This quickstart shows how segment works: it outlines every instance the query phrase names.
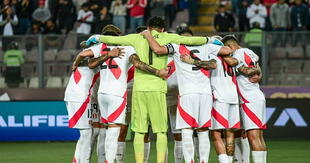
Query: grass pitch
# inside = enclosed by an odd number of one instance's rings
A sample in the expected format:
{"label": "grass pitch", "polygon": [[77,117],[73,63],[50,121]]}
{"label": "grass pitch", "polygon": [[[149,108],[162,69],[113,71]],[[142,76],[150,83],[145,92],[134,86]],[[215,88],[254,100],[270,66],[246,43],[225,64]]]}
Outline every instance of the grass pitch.
{"label": "grass pitch", "polygon": [[[6,143],[0,142],[0,163],[71,163],[75,147],[75,142],[48,142],[14,143]],[[302,141],[298,140],[294,141],[267,141],[268,149],[268,163],[310,163],[310,141]],[[125,163],[134,163],[134,159],[133,146],[132,142],[127,142],[126,154]],[[151,151],[149,163],[156,163],[156,143],[152,141],[151,147]],[[169,142],[169,163],[174,163],[173,156],[173,142]],[[217,163],[217,158],[213,147],[211,146],[210,163]],[[97,163],[95,153],[92,158],[92,163]]]}

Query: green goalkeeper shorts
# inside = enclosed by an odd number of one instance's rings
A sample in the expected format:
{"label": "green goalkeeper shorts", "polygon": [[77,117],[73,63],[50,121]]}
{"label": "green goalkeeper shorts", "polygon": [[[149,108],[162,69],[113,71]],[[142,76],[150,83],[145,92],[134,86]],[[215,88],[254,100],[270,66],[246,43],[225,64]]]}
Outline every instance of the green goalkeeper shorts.
{"label": "green goalkeeper shorts", "polygon": [[167,132],[168,127],[167,122],[168,122],[167,113],[166,94],[162,92],[157,92],[153,91],[147,92],[137,91],[133,91],[132,96],[132,101],[131,122],[131,129],[135,132],[143,133],[147,133],[149,124],[150,122],[153,132],[154,133],[163,132]]}

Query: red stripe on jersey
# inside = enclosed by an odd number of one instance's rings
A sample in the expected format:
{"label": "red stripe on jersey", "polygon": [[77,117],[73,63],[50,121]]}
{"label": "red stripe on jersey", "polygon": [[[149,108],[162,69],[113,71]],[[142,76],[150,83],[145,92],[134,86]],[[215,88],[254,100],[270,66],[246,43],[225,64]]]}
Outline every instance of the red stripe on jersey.
{"label": "red stripe on jersey", "polygon": [[198,128],[199,126],[196,120],[192,116],[187,113],[186,112],[182,107],[180,104],[180,99],[179,97],[178,103],[178,107],[177,107],[180,114],[183,120],[189,125],[194,128]]}
{"label": "red stripe on jersey", "polygon": [[229,128],[229,123],[220,113],[215,110],[215,108],[213,108],[211,112],[212,117],[214,117],[223,127],[228,128]]}
{"label": "red stripe on jersey", "polygon": [[192,161],[191,159],[191,163],[194,163],[193,159]]}
{"label": "red stripe on jersey", "polygon": [[126,91],[123,97],[124,99],[122,103],[118,108],[118,109],[113,112],[108,118],[108,122],[114,122],[120,115],[124,110],[127,103],[127,91]]}
{"label": "red stripe on jersey", "polygon": [[72,161],[73,163],[77,163],[75,156],[74,156]]}
{"label": "red stripe on jersey", "polygon": [[187,49],[185,45],[180,45],[179,48],[179,53],[182,55],[190,55],[190,53],[189,49]]}
{"label": "red stripe on jersey", "polygon": [[233,83],[236,85],[237,91],[237,92],[240,96],[244,103],[248,103],[250,102],[246,99],[245,98],[242,94],[240,90],[237,82],[236,76],[235,74],[232,78]]}
{"label": "red stripe on jersey", "polygon": [[211,127],[211,119],[205,123],[201,128],[204,128]]}
{"label": "red stripe on jersey", "polygon": [[262,129],[266,128],[266,125],[263,125],[260,119],[249,109],[245,103],[243,105],[242,103],[242,108],[246,114],[252,121],[253,122],[260,128]]}
{"label": "red stripe on jersey", "polygon": [[74,71],[73,76],[74,80],[76,84],[78,84],[81,78],[81,74],[78,69],[78,68]]}
{"label": "red stripe on jersey", "polygon": [[127,83],[131,81],[134,77],[134,75],[135,67],[133,66],[129,68],[131,69],[128,70]]}
{"label": "red stripe on jersey", "polygon": [[69,121],[69,128],[73,128],[79,120],[85,111],[87,107],[88,103],[89,105],[91,94],[92,96],[92,91],[91,91],[93,87],[97,80],[100,76],[99,72],[95,74],[92,81],[91,85],[88,91],[88,95],[86,99],[83,103],[82,105]]}
{"label": "red stripe on jersey", "polygon": [[169,72],[167,78],[168,78],[174,73],[176,69],[175,66],[174,61],[171,61],[168,65],[169,68]]}
{"label": "red stripe on jersey", "polygon": [[108,120],[104,119],[106,118],[101,117],[101,122],[105,124],[109,123],[108,122]]}
{"label": "red stripe on jersey", "polygon": [[239,130],[240,126],[240,121],[233,126],[230,128],[238,128]]}
{"label": "red stripe on jersey", "polygon": [[248,67],[252,68],[253,66],[254,68],[254,64],[250,56],[245,52],[244,53],[244,59]]}
{"label": "red stripe on jersey", "polygon": [[101,47],[100,54],[103,55],[104,55],[108,53],[107,49],[107,45],[104,43],[103,42]]}
{"label": "red stripe on jersey", "polygon": [[[112,59],[114,58],[110,58],[105,61],[106,64],[116,79],[119,79],[120,76],[122,71],[121,70],[117,63]],[[101,55],[106,55],[108,53],[107,49],[107,45],[103,43],[100,51]],[[117,67],[113,68],[109,68],[109,67],[113,65]]]}
{"label": "red stripe on jersey", "polygon": [[[180,45],[179,48],[179,53],[182,55],[191,55],[191,51],[190,53],[189,49],[187,49],[185,45]],[[200,70],[203,74],[209,78],[210,78],[210,73],[207,69],[201,68],[200,69]],[[192,54],[192,56],[198,58],[200,61],[201,59],[199,57],[194,54]]]}

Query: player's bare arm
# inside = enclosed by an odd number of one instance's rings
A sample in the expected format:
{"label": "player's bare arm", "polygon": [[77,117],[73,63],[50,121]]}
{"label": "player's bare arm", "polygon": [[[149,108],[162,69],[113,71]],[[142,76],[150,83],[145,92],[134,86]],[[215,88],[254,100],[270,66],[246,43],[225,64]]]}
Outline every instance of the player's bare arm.
{"label": "player's bare arm", "polygon": [[166,68],[159,70],[141,61],[138,55],[134,54],[132,55],[131,55],[129,59],[130,61],[135,67],[136,68],[140,70],[154,75],[159,77],[163,79],[166,79],[168,75],[168,69]]}
{"label": "player's bare arm", "polygon": [[88,67],[92,69],[93,69],[100,65],[104,63],[107,59],[115,57],[122,57],[124,52],[123,51],[122,52],[123,48],[116,48],[112,49],[112,51],[110,51],[105,55],[99,56],[101,57],[94,58],[90,58],[89,60]]}
{"label": "player's bare arm", "polygon": [[229,66],[233,67],[238,65],[239,61],[238,63],[238,60],[232,57],[228,56],[224,56],[223,58],[224,62],[226,62]]}
{"label": "player's bare arm", "polygon": [[256,67],[252,68],[244,66],[242,66],[238,68],[238,71],[242,74],[246,76],[250,76],[249,77],[257,74],[258,76],[260,74],[260,70],[257,68]]}
{"label": "player's bare arm", "polygon": [[221,46],[220,52],[219,50],[218,55],[223,56],[227,56],[231,55],[234,51],[232,49],[227,46],[223,46],[222,48]]}
{"label": "player's bare arm", "polygon": [[249,81],[252,83],[256,83],[260,82],[260,81],[262,78],[262,74],[260,66],[257,64],[256,67],[260,72],[259,74],[255,74],[255,75],[249,77]]}
{"label": "player's bare arm", "polygon": [[92,57],[94,56],[92,51],[90,50],[87,50],[80,52],[75,59],[73,63],[72,70],[73,71],[75,71],[78,66],[82,61],[85,57]]}
{"label": "player's bare arm", "polygon": [[183,62],[190,64],[197,65],[195,66],[210,70],[212,69],[216,69],[217,65],[216,64],[216,60],[214,59],[212,59],[208,61],[203,61],[195,59],[194,60],[191,56],[187,55],[181,55],[180,57]]}
{"label": "player's bare arm", "polygon": [[161,46],[153,37],[150,31],[148,30],[146,30],[140,33],[140,34],[144,36],[147,40],[151,49],[152,49],[152,51],[158,55],[163,55],[168,54],[168,50],[165,46]]}

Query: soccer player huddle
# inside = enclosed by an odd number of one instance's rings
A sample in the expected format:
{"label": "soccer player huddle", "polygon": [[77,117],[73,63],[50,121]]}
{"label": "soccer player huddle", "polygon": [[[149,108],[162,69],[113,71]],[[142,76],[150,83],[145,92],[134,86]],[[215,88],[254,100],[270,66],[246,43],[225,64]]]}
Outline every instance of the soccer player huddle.
{"label": "soccer player huddle", "polygon": [[[209,162],[210,144],[209,133],[220,163],[249,163],[250,144],[254,163],[266,163],[267,152],[262,130],[266,128],[266,117],[265,98],[258,84],[262,75],[257,56],[252,50],[240,46],[234,35],[206,37],[196,37],[186,25],[180,25],[175,34],[164,32],[165,23],[163,19],[156,16],[148,20],[147,27],[138,29],[137,34],[131,34],[123,36],[118,28],[112,25],[106,26],[102,31],[101,35],[93,35],[86,41],[82,43],[84,50],[77,55],[72,67],[73,71],[65,93],[65,99],[69,116],[69,127],[79,129],[80,135],[74,156],[73,162],[82,163],[89,163],[94,144],[97,140],[98,162],[112,163],[116,161],[120,163],[124,162],[125,146],[125,139],[129,122],[134,135],[134,150],[136,163],[147,163],[150,147],[148,135],[149,127],[156,136],[157,163],[167,162],[167,145],[168,115],[175,141],[174,154],[175,163],[182,163],[183,159],[187,163],[205,163]],[[127,89],[132,81],[131,109],[127,108]],[[169,102],[167,107],[167,98]]]}

